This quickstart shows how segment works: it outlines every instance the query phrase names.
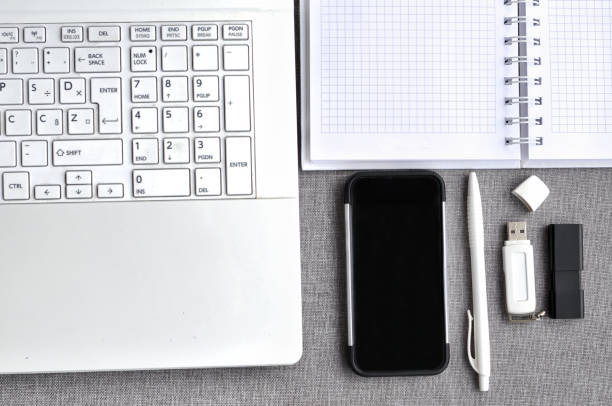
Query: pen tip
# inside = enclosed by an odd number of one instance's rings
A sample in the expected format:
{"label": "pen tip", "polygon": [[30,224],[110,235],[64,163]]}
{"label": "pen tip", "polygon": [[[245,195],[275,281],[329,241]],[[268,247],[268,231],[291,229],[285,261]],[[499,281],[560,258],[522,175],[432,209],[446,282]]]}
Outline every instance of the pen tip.
{"label": "pen tip", "polygon": [[485,392],[489,390],[489,377],[487,376],[479,375],[479,389],[481,392]]}

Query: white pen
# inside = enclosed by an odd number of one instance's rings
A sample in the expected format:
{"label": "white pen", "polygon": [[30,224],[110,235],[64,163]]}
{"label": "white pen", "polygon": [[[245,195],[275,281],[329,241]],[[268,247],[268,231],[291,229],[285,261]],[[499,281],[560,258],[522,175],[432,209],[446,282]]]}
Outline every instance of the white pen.
{"label": "white pen", "polygon": [[[490,371],[490,347],[487,305],[485,260],[484,247],[484,232],[481,195],[476,175],[473,171],[469,176],[467,204],[468,218],[468,228],[471,262],[472,280],[473,314],[468,309],[468,332],[467,349],[469,361],[472,367],[479,375],[479,391],[488,391]],[[471,353],[472,324],[473,323],[475,358]]]}

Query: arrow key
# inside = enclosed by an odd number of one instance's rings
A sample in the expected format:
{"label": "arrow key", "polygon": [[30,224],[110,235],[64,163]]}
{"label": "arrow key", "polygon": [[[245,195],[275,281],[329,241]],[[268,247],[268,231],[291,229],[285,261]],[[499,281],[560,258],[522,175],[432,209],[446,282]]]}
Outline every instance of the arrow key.
{"label": "arrow key", "polygon": [[124,197],[124,185],[119,183],[120,184],[98,184],[97,189],[97,194],[99,198],[106,199],[114,198],[118,199]]}
{"label": "arrow key", "polygon": [[61,198],[61,189],[60,185],[37,185],[34,189],[34,196],[36,200],[57,200]]}
{"label": "arrow key", "polygon": [[92,185],[92,171],[66,171],[66,185]]}
{"label": "arrow key", "polygon": [[66,197],[69,199],[88,199],[92,198],[92,185],[66,185]]}

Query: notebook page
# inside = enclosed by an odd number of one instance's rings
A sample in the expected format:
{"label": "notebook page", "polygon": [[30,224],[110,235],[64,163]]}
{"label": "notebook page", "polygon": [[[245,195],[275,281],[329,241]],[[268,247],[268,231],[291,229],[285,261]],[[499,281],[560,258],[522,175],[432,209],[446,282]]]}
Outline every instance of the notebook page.
{"label": "notebook page", "polygon": [[514,162],[500,166],[517,166],[521,150],[504,144],[505,136],[519,136],[516,128],[504,126],[504,116],[519,114],[503,104],[509,89],[503,83],[504,76],[516,75],[516,67],[503,65],[504,55],[517,51],[503,45],[503,37],[514,33],[502,24],[504,16],[513,13],[499,1],[462,0],[316,0],[310,2],[310,158],[315,161],[391,161],[506,160]]}
{"label": "notebook page", "polygon": [[529,159],[570,160],[601,160],[612,159],[612,0],[543,0],[540,8],[532,7],[533,12],[538,13],[543,22],[543,51],[531,46],[530,51],[543,53],[542,75],[545,80],[541,90],[532,86],[530,93],[543,95],[545,101],[542,111],[535,113],[543,116],[545,125],[529,130],[544,137],[544,145],[529,147]]}

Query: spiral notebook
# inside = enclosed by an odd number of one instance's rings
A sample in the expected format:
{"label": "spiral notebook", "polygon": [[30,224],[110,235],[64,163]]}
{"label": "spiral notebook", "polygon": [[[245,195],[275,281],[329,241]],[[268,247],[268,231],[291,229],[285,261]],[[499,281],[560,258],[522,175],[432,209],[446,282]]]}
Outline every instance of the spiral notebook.
{"label": "spiral notebook", "polygon": [[428,168],[484,168],[612,166],[612,0],[305,0],[301,3],[302,57],[302,168],[307,169]]}

